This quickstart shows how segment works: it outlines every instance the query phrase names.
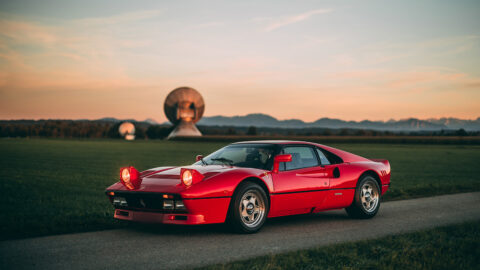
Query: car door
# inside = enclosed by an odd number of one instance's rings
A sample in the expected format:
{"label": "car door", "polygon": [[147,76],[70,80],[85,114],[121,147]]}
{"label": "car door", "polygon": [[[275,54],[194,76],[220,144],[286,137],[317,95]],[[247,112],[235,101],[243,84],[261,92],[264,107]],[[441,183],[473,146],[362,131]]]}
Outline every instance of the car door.
{"label": "car door", "polygon": [[343,208],[349,206],[353,200],[355,189],[355,185],[356,181],[355,176],[348,168],[349,164],[345,164],[341,158],[321,148],[316,148],[316,151],[319,158],[329,177],[329,190],[324,193],[325,197],[323,201],[314,211],[315,212],[328,209],[332,209]]}
{"label": "car door", "polygon": [[279,172],[272,175],[274,188],[274,192],[271,195],[271,207],[269,216],[278,216],[294,214],[299,214],[311,212],[316,207],[322,203],[325,196],[325,192],[329,187],[330,176],[328,170],[321,165],[319,158],[314,148],[308,145],[287,145],[283,147],[282,154],[292,154],[292,161],[280,164]]}

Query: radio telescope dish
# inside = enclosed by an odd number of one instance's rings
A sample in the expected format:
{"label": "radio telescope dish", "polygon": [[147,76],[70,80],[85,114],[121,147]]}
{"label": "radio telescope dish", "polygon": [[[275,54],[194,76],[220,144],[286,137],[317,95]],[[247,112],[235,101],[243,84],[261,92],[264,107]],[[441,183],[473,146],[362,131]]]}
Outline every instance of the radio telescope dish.
{"label": "radio telescope dish", "polygon": [[168,137],[169,138],[180,136],[200,136],[202,135],[195,125],[195,123],[199,121],[203,115],[205,109],[205,105],[202,95],[196,90],[189,87],[180,87],[169,93],[164,104],[164,111],[167,118],[175,127]]}
{"label": "radio telescope dish", "polygon": [[123,122],[119,127],[119,134],[127,140],[134,140],[135,138],[135,127],[132,123],[128,122]]}

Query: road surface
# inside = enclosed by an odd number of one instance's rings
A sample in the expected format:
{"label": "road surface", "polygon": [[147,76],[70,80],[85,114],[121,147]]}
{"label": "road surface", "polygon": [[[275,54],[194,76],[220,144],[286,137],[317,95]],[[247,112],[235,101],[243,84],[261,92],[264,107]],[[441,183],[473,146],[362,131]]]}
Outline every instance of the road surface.
{"label": "road surface", "polygon": [[344,211],[331,211],[318,214],[270,219],[259,233],[251,235],[232,234],[223,225],[213,225],[192,227],[152,225],[134,226],[124,229],[63,235],[0,242],[0,269],[146,269],[164,269],[187,268],[237,260],[257,256],[337,243],[367,239],[419,230],[445,225],[480,219],[480,192],[476,192],[382,203],[380,211],[375,218],[368,220],[353,220],[347,217]]}

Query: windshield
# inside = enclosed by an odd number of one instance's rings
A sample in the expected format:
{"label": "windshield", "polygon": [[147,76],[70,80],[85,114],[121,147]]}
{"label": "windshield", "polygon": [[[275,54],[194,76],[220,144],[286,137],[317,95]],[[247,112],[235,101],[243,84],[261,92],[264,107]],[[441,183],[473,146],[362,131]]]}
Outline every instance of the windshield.
{"label": "windshield", "polygon": [[201,160],[193,164],[198,165],[228,165],[240,167],[253,168],[268,170],[271,170],[273,165],[273,157],[275,153],[276,146],[272,144],[236,144],[227,146],[203,158],[203,163]]}

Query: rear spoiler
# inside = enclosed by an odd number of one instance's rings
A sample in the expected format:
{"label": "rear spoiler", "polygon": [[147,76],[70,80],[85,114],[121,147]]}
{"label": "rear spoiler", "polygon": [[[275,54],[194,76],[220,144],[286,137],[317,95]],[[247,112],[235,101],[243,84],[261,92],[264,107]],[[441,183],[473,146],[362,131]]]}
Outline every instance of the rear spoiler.
{"label": "rear spoiler", "polygon": [[389,168],[390,170],[390,164],[388,160],[384,159],[369,159],[375,162],[378,162],[383,164]]}

